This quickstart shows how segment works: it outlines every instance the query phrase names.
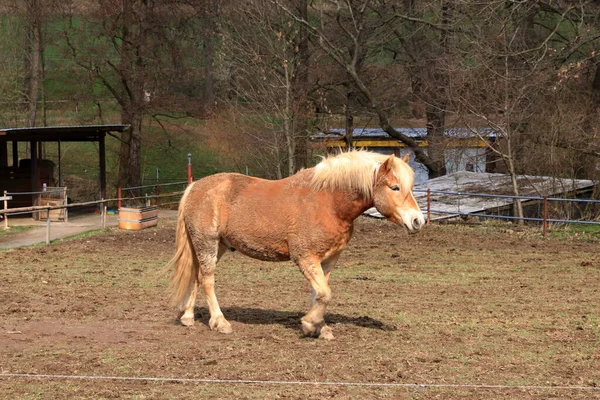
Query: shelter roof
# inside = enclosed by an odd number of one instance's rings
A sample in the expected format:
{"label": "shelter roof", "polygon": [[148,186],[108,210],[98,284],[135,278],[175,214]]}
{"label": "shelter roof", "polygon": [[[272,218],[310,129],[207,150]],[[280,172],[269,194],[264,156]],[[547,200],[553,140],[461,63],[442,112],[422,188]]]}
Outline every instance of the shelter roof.
{"label": "shelter roof", "polygon": [[[353,139],[389,139],[391,138],[382,128],[355,128],[353,131]],[[311,137],[314,141],[338,140],[345,136],[345,128],[332,128],[323,132],[319,132]],[[472,138],[478,136],[472,130],[465,128],[451,128],[444,131],[445,136],[452,138]],[[427,135],[427,128],[395,128],[396,130],[409,137],[416,139],[425,139]],[[490,138],[500,136],[490,128],[478,128],[477,133],[482,136]]]}
{"label": "shelter roof", "polygon": [[67,126],[36,127],[24,128],[0,128],[0,142],[17,141],[41,141],[46,142],[69,141],[97,141],[109,132],[122,132],[129,128],[129,125],[117,124],[112,125],[99,125]]}

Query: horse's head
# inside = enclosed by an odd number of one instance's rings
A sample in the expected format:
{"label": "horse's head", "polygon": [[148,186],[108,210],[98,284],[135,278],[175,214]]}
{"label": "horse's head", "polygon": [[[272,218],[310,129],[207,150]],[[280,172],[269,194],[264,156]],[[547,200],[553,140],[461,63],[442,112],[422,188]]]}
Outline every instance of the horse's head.
{"label": "horse's head", "polygon": [[414,174],[412,170],[408,165],[408,154],[401,159],[397,159],[393,154],[383,163],[379,167],[376,173],[376,180],[373,194],[374,206],[381,214],[396,224],[403,225],[407,228],[409,233],[416,233],[422,228],[425,222],[424,217],[414,197],[412,192],[414,181]]}

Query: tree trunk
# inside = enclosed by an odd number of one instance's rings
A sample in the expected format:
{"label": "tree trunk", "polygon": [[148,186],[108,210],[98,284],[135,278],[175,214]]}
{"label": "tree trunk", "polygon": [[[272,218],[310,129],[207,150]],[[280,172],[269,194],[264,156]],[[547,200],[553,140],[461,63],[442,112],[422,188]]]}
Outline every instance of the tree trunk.
{"label": "tree trunk", "polygon": [[204,35],[203,55],[204,61],[204,75],[203,100],[206,110],[210,110],[214,106],[215,96],[214,62],[216,51],[216,43],[218,32],[219,5],[217,0],[210,0],[208,6],[210,9],[207,14],[206,21],[208,29]]}
{"label": "tree trunk", "polygon": [[354,108],[356,94],[354,90],[354,86],[349,82],[346,84],[347,90],[346,94],[345,117],[345,141],[348,148],[350,149],[354,147],[353,141],[354,121]]}
{"label": "tree trunk", "polygon": [[[511,184],[514,196],[520,196],[520,190],[518,186],[518,182],[517,175],[514,164],[513,160],[509,158],[508,160],[508,166],[509,172],[511,179]],[[524,224],[523,218],[524,216],[521,199],[513,199],[513,215],[521,219],[517,220],[517,224],[522,225]]]}
{"label": "tree trunk", "polygon": [[[308,136],[309,124],[309,104],[308,100],[309,72],[310,55],[309,52],[309,35],[308,30],[305,25],[300,25],[298,29],[297,42],[297,53],[298,61],[296,65],[296,72],[294,82],[295,123],[294,126],[295,139],[294,158],[294,172],[307,167]],[[300,18],[308,20],[308,0],[295,0],[295,7]]]}
{"label": "tree trunk", "polygon": [[289,63],[284,64],[285,82],[286,85],[285,90],[285,106],[283,120],[284,138],[285,136],[287,150],[286,155],[286,159],[288,168],[287,172],[287,176],[293,175],[296,171],[295,161],[296,159],[296,133],[294,129],[293,118],[294,120],[294,112],[292,102],[293,94],[293,85],[291,81]]}
{"label": "tree trunk", "polygon": [[40,6],[38,0],[27,0],[28,31],[29,58],[28,85],[28,127],[36,127],[37,111],[37,106],[40,84],[41,54],[42,45],[41,40],[41,33]]}
{"label": "tree trunk", "polygon": [[123,132],[120,152],[119,175],[119,187],[141,186],[141,159],[142,137],[142,122],[145,109],[144,100],[144,95],[146,76],[144,56],[146,51],[146,29],[145,18],[148,12],[148,2],[141,2],[139,8],[134,11],[133,6],[133,0],[123,0],[123,15],[121,59],[120,71],[124,85],[122,99],[122,123],[131,125],[129,132]]}
{"label": "tree trunk", "polygon": [[427,126],[428,155],[435,168],[429,170],[429,178],[435,178],[441,176],[446,175],[445,152],[445,142],[444,138],[445,124],[445,110],[441,109],[434,105],[428,104],[426,108]]}
{"label": "tree trunk", "polygon": [[[448,102],[447,92],[448,78],[447,74],[443,69],[447,67],[443,63],[445,62],[449,51],[449,41],[447,29],[440,32],[440,38],[439,42],[441,58],[433,62],[430,68],[433,68],[431,75],[433,83],[433,87],[428,89],[426,96],[427,104],[426,108],[427,128],[428,154],[435,168],[429,170],[429,177],[433,178],[446,175],[445,152],[445,141],[444,139],[446,110]],[[450,2],[444,1],[441,7],[441,25],[447,27],[451,24],[452,12]]]}

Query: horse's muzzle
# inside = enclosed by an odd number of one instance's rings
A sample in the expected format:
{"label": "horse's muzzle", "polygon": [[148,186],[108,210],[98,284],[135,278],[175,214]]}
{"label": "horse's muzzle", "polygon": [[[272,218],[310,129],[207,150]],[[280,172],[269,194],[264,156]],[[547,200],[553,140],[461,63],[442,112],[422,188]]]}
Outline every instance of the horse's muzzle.
{"label": "horse's muzzle", "polygon": [[388,218],[393,222],[405,227],[409,234],[413,234],[417,233],[422,229],[425,224],[424,216],[420,213],[402,214],[395,214]]}
{"label": "horse's muzzle", "polygon": [[404,224],[410,234],[414,234],[420,231],[425,224],[424,216],[421,214],[418,215],[413,217],[409,222]]}
{"label": "horse's muzzle", "polygon": [[413,219],[412,224],[413,231],[417,232],[418,231],[423,227],[424,223],[424,219],[421,217],[417,217]]}

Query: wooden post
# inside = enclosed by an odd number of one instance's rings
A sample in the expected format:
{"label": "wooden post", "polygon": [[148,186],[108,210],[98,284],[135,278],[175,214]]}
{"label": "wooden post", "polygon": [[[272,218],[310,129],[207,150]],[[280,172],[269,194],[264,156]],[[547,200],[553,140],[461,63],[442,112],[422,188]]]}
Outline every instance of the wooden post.
{"label": "wooden post", "polygon": [[[67,189],[65,186],[63,189],[63,193],[64,205],[68,205]],[[68,222],[68,208],[64,208],[63,211],[64,218],[64,222]]]}
{"label": "wooden post", "polygon": [[[8,202],[7,190],[4,190],[4,210],[6,210],[8,209],[7,200]],[[8,214],[4,213],[6,214],[3,214],[4,218],[4,228],[5,230],[8,229]]]}
{"label": "wooden post", "polygon": [[117,212],[118,210],[118,209],[122,208],[122,188],[119,187],[117,190]]}
{"label": "wooden post", "polygon": [[[32,140],[30,143],[30,155],[31,169],[30,173],[31,181],[31,192],[38,192],[39,188],[39,176],[38,165],[37,142]],[[35,205],[40,205],[40,194],[37,193],[32,195],[32,203],[35,207]],[[32,215],[35,220],[39,220],[39,211],[32,214]]]}
{"label": "wooden post", "polygon": [[157,184],[155,188],[156,199],[155,200],[155,205],[158,207],[160,204],[160,185]]}
{"label": "wooden post", "polygon": [[58,144],[57,142],[58,152],[58,186],[61,187],[63,186],[62,168],[62,164],[61,157],[62,159],[61,150],[61,146],[60,135],[59,133]]}
{"label": "wooden post", "polygon": [[430,188],[428,188],[427,191],[427,223],[429,226],[430,222],[431,206],[431,197]]}
{"label": "wooden post", "polygon": [[542,226],[543,232],[543,236],[545,237],[547,236],[548,222],[548,197],[544,195],[543,202],[543,228]]}
{"label": "wooden post", "polygon": [[100,174],[100,185],[101,197],[102,199],[106,198],[106,162],[105,157],[106,159],[105,142],[105,136],[103,133],[99,139],[99,152]]}
{"label": "wooden post", "polygon": [[9,166],[8,165],[8,142],[1,142],[0,145],[0,167],[4,168]]}

